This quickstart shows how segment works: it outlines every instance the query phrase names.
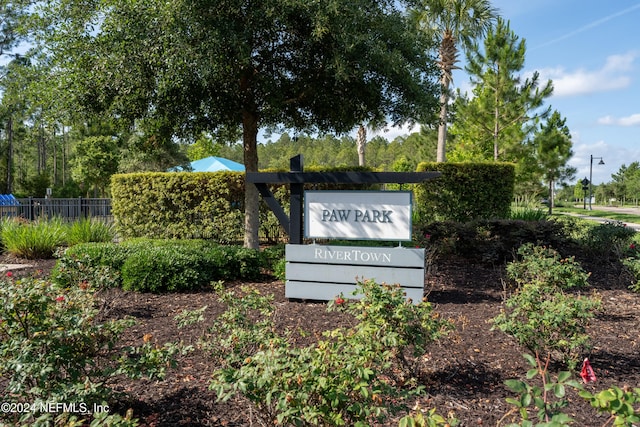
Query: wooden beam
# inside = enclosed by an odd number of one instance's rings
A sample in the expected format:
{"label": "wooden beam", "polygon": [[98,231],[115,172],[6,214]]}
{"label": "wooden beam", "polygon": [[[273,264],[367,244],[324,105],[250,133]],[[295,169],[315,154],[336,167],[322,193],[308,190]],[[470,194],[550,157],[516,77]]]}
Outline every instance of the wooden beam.
{"label": "wooden beam", "polygon": [[315,184],[319,183],[354,184],[391,183],[419,183],[442,176],[440,172],[365,172],[348,171],[344,172],[250,172],[246,173],[246,181],[250,183],[285,184],[302,184],[306,183]]}

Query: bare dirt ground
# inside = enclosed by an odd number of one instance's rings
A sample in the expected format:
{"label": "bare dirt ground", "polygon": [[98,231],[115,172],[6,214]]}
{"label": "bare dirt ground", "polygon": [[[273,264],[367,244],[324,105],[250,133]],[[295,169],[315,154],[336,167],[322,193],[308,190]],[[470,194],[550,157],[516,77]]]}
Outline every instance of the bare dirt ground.
{"label": "bare dirt ground", "polygon": [[[499,331],[492,331],[489,320],[499,314],[504,298],[502,283],[504,268],[479,265],[456,259],[444,259],[437,262],[437,270],[426,279],[425,293],[440,315],[455,322],[455,333],[435,344],[423,358],[427,393],[419,402],[422,408],[436,407],[440,414],[454,413],[462,426],[496,426],[501,418],[504,426],[511,418],[505,416],[513,407],[504,402],[506,397],[515,396],[503,384],[509,378],[524,378],[529,367],[522,356],[523,350],[510,337]],[[240,399],[218,404],[213,392],[208,389],[209,378],[215,368],[209,355],[196,351],[180,359],[178,368],[170,372],[163,382],[125,381],[116,384],[116,389],[126,393],[128,397],[112,403],[111,408],[123,414],[130,407],[143,426],[240,426],[261,425],[247,401]],[[588,356],[598,378],[597,382],[585,386],[591,390],[602,390],[612,385],[640,387],[640,294],[632,293],[619,270],[607,265],[583,265],[585,270],[593,272],[590,281],[602,298],[604,310],[596,316],[589,330],[594,347]],[[172,340],[195,344],[208,324],[224,309],[212,292],[155,295],[112,290],[108,296],[111,302],[109,317],[134,316],[139,323],[126,333],[123,344],[141,344],[146,333],[160,344]],[[266,293],[274,293],[280,326],[284,329],[300,329],[316,332],[334,328],[344,320],[334,313],[327,313],[324,303],[285,300],[283,283],[266,277],[262,282],[246,284]],[[570,392],[568,413],[576,420],[574,426],[604,426],[607,417],[596,412],[574,392]],[[173,317],[184,309],[192,310],[207,305],[205,324],[179,330]],[[33,269],[51,269],[51,260],[33,263]],[[241,283],[231,283],[229,287],[239,287]],[[397,420],[392,420],[387,425],[397,425]]]}

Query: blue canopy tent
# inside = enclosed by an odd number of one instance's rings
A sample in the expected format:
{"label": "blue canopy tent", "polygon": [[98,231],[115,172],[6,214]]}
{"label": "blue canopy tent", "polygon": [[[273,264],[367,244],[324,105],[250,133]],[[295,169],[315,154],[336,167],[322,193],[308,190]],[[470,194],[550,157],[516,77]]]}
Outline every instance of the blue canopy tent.
{"label": "blue canopy tent", "polygon": [[[214,156],[210,156],[190,163],[193,172],[205,172],[228,171],[244,172],[245,168],[243,164],[224,158]],[[182,170],[179,167],[174,170]]]}

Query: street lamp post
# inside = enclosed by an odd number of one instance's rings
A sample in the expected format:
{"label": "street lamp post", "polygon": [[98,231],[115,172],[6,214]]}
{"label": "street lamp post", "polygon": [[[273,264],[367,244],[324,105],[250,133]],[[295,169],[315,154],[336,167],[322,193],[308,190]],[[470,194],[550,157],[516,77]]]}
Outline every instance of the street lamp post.
{"label": "street lamp post", "polygon": [[590,155],[590,167],[589,188],[589,210],[592,210],[592,176],[593,160],[595,159],[599,159],[598,165],[603,165],[605,164],[602,157],[595,157],[592,155]]}

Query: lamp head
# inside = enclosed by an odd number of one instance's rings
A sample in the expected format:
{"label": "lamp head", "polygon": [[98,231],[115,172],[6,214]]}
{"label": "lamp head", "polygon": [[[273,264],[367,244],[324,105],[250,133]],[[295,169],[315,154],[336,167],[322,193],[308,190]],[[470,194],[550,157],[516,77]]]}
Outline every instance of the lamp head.
{"label": "lamp head", "polygon": [[604,159],[600,159],[600,160],[598,164],[599,165],[604,165],[605,164],[603,160]]}

